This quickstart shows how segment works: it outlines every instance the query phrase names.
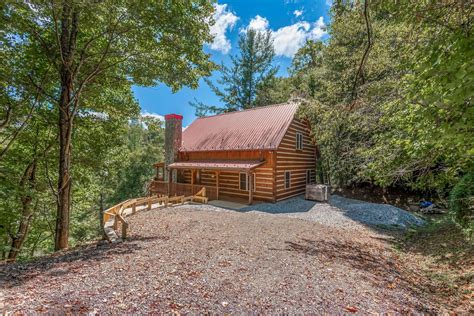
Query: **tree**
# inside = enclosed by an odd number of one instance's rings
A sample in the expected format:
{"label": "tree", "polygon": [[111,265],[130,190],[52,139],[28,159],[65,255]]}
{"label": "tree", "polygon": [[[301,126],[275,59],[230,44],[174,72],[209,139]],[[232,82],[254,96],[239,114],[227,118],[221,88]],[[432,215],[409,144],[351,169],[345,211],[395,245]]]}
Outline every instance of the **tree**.
{"label": "tree", "polygon": [[10,261],[15,261],[28,235],[30,226],[37,212],[39,201],[39,195],[48,190],[44,184],[40,168],[41,160],[50,155],[55,139],[44,127],[44,122],[33,117],[30,124],[18,137],[18,141],[22,143],[19,147],[16,142],[9,152],[8,159],[3,159],[0,172],[0,185],[2,188],[0,208],[0,214],[2,219],[0,222],[0,233],[5,236],[9,237],[8,247],[3,249],[7,252],[6,259]]}
{"label": "tree", "polygon": [[155,171],[152,167],[153,163],[160,161],[164,158],[164,130],[162,122],[155,118],[151,117],[141,117],[129,123],[127,127],[127,133],[124,135],[126,147],[124,151],[124,158],[119,163],[121,164],[116,168],[118,172],[116,176],[116,181],[113,192],[110,195],[110,199],[113,203],[117,203],[125,199],[139,196],[143,196],[147,194],[147,186],[153,177]]}
{"label": "tree", "polygon": [[[103,229],[98,218],[106,208],[128,198],[143,196],[146,192],[146,182],[152,178],[154,171],[151,166],[153,162],[159,161],[163,154],[163,123],[157,119],[130,114],[118,116],[105,116],[98,113],[82,112],[76,117],[73,141],[75,150],[74,163],[71,174],[76,183],[72,189],[71,218],[69,244],[73,246],[83,242],[93,240],[101,236]],[[4,259],[21,260],[52,251],[54,247],[54,233],[55,213],[50,210],[51,206],[55,205],[54,184],[57,178],[53,171],[57,161],[57,145],[54,128],[44,121],[49,113],[44,109],[40,109],[25,128],[2,161],[0,171],[0,247]]]}
{"label": "tree", "polygon": [[[312,123],[313,133],[318,141],[325,177],[330,178],[333,184],[344,186],[354,184],[369,183],[384,187],[397,186],[432,194],[441,199],[446,198],[453,187],[463,179],[469,179],[473,169],[473,132],[472,98],[473,62],[470,52],[473,46],[472,27],[472,6],[467,1],[436,3],[407,0],[396,4],[380,1],[338,1],[333,4],[329,40],[319,48],[318,64],[310,65],[314,55],[309,47],[304,47],[297,53],[293,62],[291,78],[297,89],[308,101],[301,111]],[[454,191],[455,196],[462,196],[462,202],[472,200],[466,183],[461,183],[462,193]],[[473,211],[461,203],[452,209],[458,213],[466,214]]]}
{"label": "tree", "polygon": [[297,52],[293,58],[292,63],[289,69],[289,73],[294,76],[300,73],[304,73],[309,70],[322,66],[323,58],[323,50],[324,46],[322,42],[318,41],[308,40]]}
{"label": "tree", "polygon": [[303,47],[298,50],[293,59],[291,65],[288,70],[291,77],[290,78],[292,84],[300,97],[308,97],[313,98],[315,97],[318,83],[316,79],[324,77],[320,74],[323,64],[323,56],[324,44],[320,41],[308,40]]}
{"label": "tree", "polygon": [[221,74],[221,78],[217,80],[218,86],[206,78],[206,83],[210,86],[212,90],[220,99],[224,103],[224,107],[210,106],[196,100],[190,104],[196,108],[196,116],[203,116],[210,112],[219,113],[236,111],[253,108],[257,105],[255,101],[259,87],[266,86],[271,83],[278,69],[271,64],[275,55],[270,31],[264,32],[257,31],[250,28],[245,33],[240,35],[239,42],[240,55],[231,57],[232,66],[228,67],[222,64],[220,68]]}
{"label": "tree", "polygon": [[13,75],[9,81],[23,88],[11,90],[10,95],[17,99],[17,94],[23,90],[31,91],[33,86],[48,103],[49,107],[56,117],[56,122],[52,123],[58,127],[59,156],[56,196],[57,209],[55,235],[55,250],[68,248],[69,225],[72,183],[71,173],[72,163],[72,144],[75,118],[82,111],[95,111],[109,115],[129,109],[116,106],[117,99],[131,96],[131,85],[154,85],[158,81],[167,84],[175,91],[184,85],[196,87],[200,77],[209,75],[214,66],[202,49],[204,43],[210,41],[209,20],[213,8],[209,1],[164,2],[144,1],[106,1],[94,2],[79,0],[50,1],[8,2],[2,6],[2,29],[6,30],[7,35],[2,35],[4,51],[2,55],[11,57],[15,66],[21,65],[25,71]]}
{"label": "tree", "polygon": [[255,106],[264,106],[274,104],[278,104],[286,102],[295,94],[295,89],[291,78],[278,77],[274,77],[269,80],[266,80],[260,83],[257,87],[255,102]]}

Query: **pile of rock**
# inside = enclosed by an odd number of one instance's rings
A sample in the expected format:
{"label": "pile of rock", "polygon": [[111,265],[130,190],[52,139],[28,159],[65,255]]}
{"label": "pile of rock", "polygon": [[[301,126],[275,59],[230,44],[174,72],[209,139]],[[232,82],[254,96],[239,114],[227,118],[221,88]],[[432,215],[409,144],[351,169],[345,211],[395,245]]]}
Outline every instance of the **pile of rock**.
{"label": "pile of rock", "polygon": [[434,203],[426,201],[422,201],[416,204],[410,204],[410,210],[415,212],[419,212],[425,214],[443,214],[447,212],[447,209],[443,208],[439,206]]}

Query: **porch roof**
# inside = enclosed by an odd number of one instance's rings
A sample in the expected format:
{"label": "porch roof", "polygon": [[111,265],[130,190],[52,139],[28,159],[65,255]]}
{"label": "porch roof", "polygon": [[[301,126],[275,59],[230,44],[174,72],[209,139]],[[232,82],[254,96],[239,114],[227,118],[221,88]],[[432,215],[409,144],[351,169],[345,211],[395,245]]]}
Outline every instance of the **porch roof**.
{"label": "porch roof", "polygon": [[247,172],[257,167],[266,161],[260,161],[254,160],[252,161],[185,161],[177,162],[173,163],[168,166],[171,169],[199,169],[214,170],[237,171],[242,171]]}

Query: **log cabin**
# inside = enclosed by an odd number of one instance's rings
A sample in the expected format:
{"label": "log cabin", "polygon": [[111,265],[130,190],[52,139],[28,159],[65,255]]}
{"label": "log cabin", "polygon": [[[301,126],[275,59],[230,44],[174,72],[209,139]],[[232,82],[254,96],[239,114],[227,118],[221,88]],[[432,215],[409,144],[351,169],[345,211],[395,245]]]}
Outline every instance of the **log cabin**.
{"label": "log cabin", "polygon": [[310,132],[310,126],[296,117],[298,105],[294,103],[286,103],[198,118],[183,131],[181,115],[171,114],[165,116],[165,161],[154,164],[157,174],[150,187],[150,194],[183,195],[191,195],[205,187],[209,200],[227,200],[251,204],[255,201],[275,202],[305,193],[306,184],[315,183],[316,147]]}

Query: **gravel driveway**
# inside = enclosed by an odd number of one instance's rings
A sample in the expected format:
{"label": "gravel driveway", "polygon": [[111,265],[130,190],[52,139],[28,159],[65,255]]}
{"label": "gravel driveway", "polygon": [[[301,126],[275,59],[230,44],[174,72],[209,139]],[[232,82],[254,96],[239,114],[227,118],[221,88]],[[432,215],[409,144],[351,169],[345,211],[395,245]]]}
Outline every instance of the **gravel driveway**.
{"label": "gravel driveway", "polygon": [[[369,231],[357,233],[353,230],[327,226],[316,222],[260,213],[228,211],[210,206],[184,206],[140,212],[129,218],[129,239],[126,243],[99,245],[94,244],[44,258],[26,264],[0,265],[0,313],[16,312],[22,314],[48,313],[53,314],[192,314],[338,314],[358,312],[364,314],[395,313],[432,313],[445,311],[444,306],[429,290],[429,279],[413,270],[414,265],[399,257],[387,242]],[[343,218],[345,213],[332,211]]]}
{"label": "gravel driveway", "polygon": [[[346,198],[336,195],[332,195],[329,203],[322,203],[306,200],[301,196],[289,199],[276,203],[261,203],[232,209],[235,211],[268,214],[297,218],[317,222],[329,227],[339,227],[347,229],[363,229],[367,227],[398,229],[406,229],[412,226],[419,226],[424,225],[425,221],[419,217],[409,212],[391,205],[371,203],[353,199]],[[208,205],[191,205],[187,206],[196,209],[219,211],[225,211],[225,209]]]}

